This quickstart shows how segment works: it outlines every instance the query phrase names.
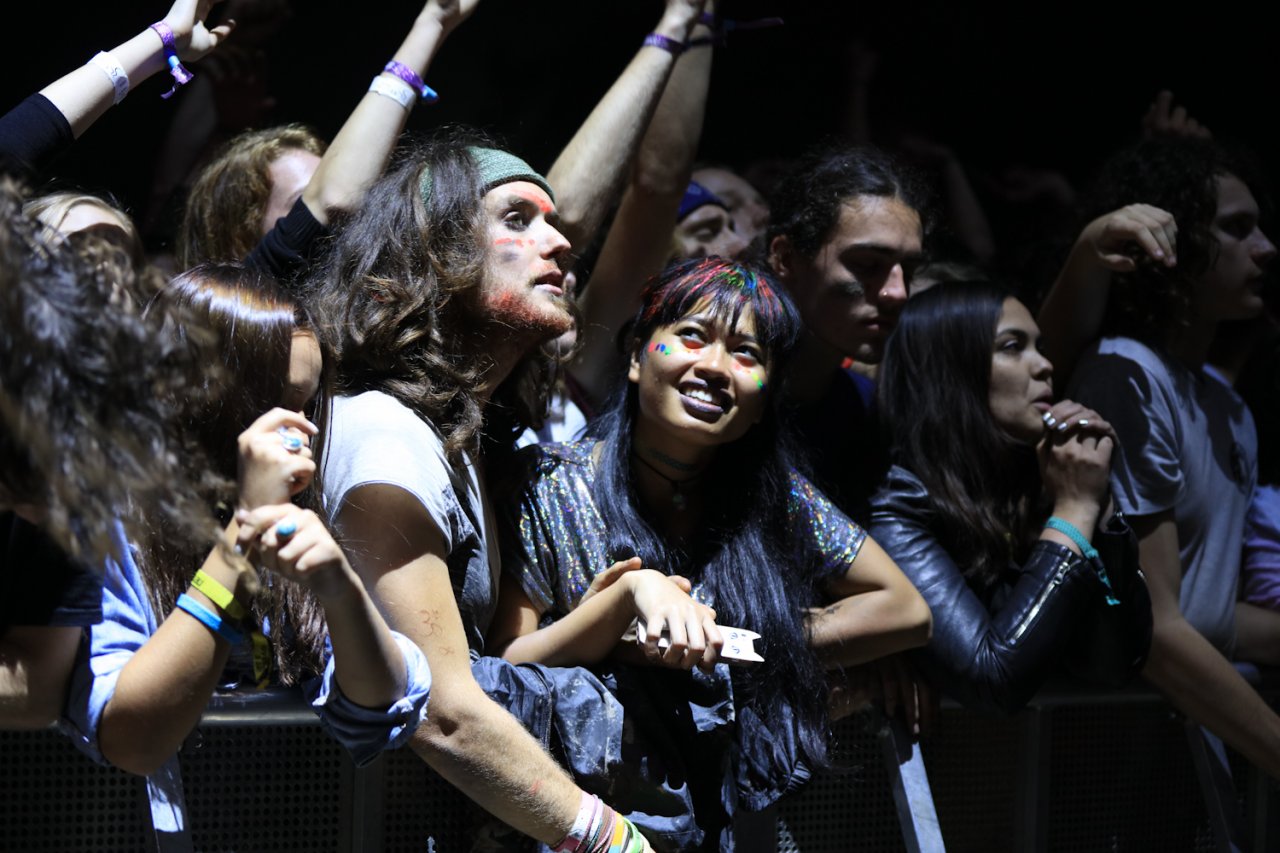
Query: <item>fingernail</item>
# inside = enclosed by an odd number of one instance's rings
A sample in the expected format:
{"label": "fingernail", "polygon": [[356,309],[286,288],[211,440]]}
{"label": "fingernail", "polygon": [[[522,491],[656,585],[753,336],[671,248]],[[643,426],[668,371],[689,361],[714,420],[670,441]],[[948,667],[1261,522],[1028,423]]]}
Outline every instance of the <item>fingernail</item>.
{"label": "fingernail", "polygon": [[1077,423],[1081,426],[1086,426],[1090,423],[1088,419],[1082,419]]}
{"label": "fingernail", "polygon": [[1063,431],[1068,427],[1069,423],[1065,421],[1057,425],[1056,429],[1059,431]]}
{"label": "fingernail", "polygon": [[1044,416],[1044,420],[1047,426],[1051,427],[1055,426],[1057,422],[1055,418],[1050,415],[1046,413]]}

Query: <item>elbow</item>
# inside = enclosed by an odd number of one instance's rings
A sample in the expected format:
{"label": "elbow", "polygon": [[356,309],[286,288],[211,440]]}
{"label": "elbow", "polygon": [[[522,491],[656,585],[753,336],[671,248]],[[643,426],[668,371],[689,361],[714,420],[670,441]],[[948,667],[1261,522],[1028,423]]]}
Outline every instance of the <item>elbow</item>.
{"label": "elbow", "polygon": [[468,746],[477,727],[482,724],[483,709],[492,706],[492,702],[474,683],[462,689],[441,689],[442,685],[434,686],[429,700],[427,716],[418,728],[415,744],[420,756],[433,768],[464,763],[469,751]]}
{"label": "elbow", "polygon": [[157,747],[148,737],[124,737],[116,733],[108,734],[108,729],[104,723],[99,732],[99,748],[103,757],[113,766],[126,772],[141,776],[148,776],[158,771],[177,751],[178,747]]}
{"label": "elbow", "polygon": [[924,647],[933,639],[933,617],[931,609],[922,597],[916,594],[913,599],[905,608],[905,618],[908,636],[912,642],[912,647]]}

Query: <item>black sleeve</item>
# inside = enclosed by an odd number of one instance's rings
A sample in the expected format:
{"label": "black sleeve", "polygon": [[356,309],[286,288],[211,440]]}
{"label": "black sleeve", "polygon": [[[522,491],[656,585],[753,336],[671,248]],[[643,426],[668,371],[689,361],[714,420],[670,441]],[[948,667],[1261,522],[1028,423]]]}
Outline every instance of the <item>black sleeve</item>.
{"label": "black sleeve", "polygon": [[303,201],[299,199],[287,215],[277,221],[272,229],[261,240],[244,261],[245,265],[251,269],[271,274],[283,287],[294,290],[318,255],[322,241],[328,234],[328,229],[314,217]]}
{"label": "black sleeve", "polygon": [[1075,617],[1084,611],[1090,599],[1101,594],[1101,586],[1091,565],[1064,545],[1038,541],[1000,606],[989,610],[930,528],[932,509],[922,483],[903,468],[893,468],[884,488],[873,498],[870,533],[920,591],[933,613],[933,637],[918,658],[931,680],[964,706],[1012,713],[1022,708],[1057,666],[1072,637]]}
{"label": "black sleeve", "polygon": [[29,178],[38,178],[54,157],[69,147],[75,141],[71,126],[61,112],[45,97],[38,93],[30,96],[0,118],[0,169],[9,174],[19,174]]}
{"label": "black sleeve", "polygon": [[0,599],[0,632],[12,626],[33,626],[76,627],[96,624],[101,621],[102,583],[97,573],[71,559],[38,528],[11,513],[0,513],[0,532],[5,538],[1,568],[6,592]]}

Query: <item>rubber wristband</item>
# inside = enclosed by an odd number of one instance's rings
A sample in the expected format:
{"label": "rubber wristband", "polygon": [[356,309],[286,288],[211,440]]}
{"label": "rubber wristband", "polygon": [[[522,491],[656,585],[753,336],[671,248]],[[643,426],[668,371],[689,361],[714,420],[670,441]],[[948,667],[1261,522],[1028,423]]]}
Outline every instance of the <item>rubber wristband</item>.
{"label": "rubber wristband", "polygon": [[198,620],[216,634],[234,645],[238,645],[244,641],[244,635],[230,625],[225,623],[223,619],[209,610],[196,600],[184,592],[178,599],[176,606]]}
{"label": "rubber wristband", "polygon": [[113,104],[117,105],[122,102],[129,92],[131,84],[126,71],[112,54],[104,51],[95,54],[88,62],[103,72],[107,77],[113,87],[114,93]]}
{"label": "rubber wristband", "polygon": [[235,598],[233,593],[217,580],[200,569],[192,579],[192,586],[204,594],[234,620],[241,621],[246,617],[247,612],[242,604]]}
{"label": "rubber wristband", "polygon": [[665,50],[677,58],[683,53],[685,46],[683,43],[659,33],[650,33],[643,41],[642,46],[652,46]]}
{"label": "rubber wristband", "polygon": [[401,80],[384,77],[380,75],[373,78],[368,91],[395,101],[407,110],[412,110],[414,104],[417,99],[417,94],[408,84]]}

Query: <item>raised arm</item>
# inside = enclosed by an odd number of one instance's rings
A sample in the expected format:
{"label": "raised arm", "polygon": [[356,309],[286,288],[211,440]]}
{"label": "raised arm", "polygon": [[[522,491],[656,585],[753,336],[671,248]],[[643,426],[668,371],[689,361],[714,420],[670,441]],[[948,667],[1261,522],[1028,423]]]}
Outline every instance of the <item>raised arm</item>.
{"label": "raised arm", "polygon": [[[547,173],[547,180],[555,190],[561,230],[572,245],[581,247],[590,242],[620,191],[623,180],[631,168],[643,133],[650,123],[677,59],[670,51],[651,45],[644,45],[571,139]],[[688,40],[705,0],[668,0],[654,34],[682,45]]]}
{"label": "raised arm", "polygon": [[[132,627],[145,624],[146,601],[130,594],[133,583],[126,574],[137,570],[126,566],[104,593],[104,621],[117,617],[117,624],[103,634],[108,644],[91,652],[107,662],[122,649],[131,652],[102,711],[97,736],[102,757],[124,770],[145,775],[154,771],[173,755],[197,724],[225,666],[231,648],[230,631],[214,629],[197,615],[202,612],[236,632],[232,614],[208,594],[209,587],[192,583],[185,594],[195,602],[191,610],[175,607],[149,638]],[[240,499],[248,505],[286,502],[307,483],[315,468],[305,444],[297,453],[271,459],[259,456],[249,464],[241,452]],[[202,574],[239,599],[248,600],[242,589],[244,578],[241,567],[229,561],[227,547],[214,546],[201,567]],[[274,410],[256,421],[241,439],[242,452],[259,436],[280,442],[279,426],[292,427],[300,437],[316,431],[300,414]],[[236,541],[240,524],[233,519],[224,534],[229,543]],[[171,566],[162,570],[182,571],[181,567]],[[120,643],[110,638],[122,636]]]}
{"label": "raised arm", "polygon": [[[648,277],[660,271],[669,256],[678,206],[688,185],[701,134],[711,70],[712,50],[708,45],[688,49],[679,57],[641,144],[631,178],[581,302],[583,317],[580,334],[582,350],[571,367],[572,375],[586,391],[593,405],[599,405],[611,390],[619,359],[614,340],[621,326],[635,311],[639,290]],[[692,33],[697,38],[711,31],[700,23]]]}
{"label": "raised arm", "polygon": [[[399,76],[382,70],[377,77],[390,90],[400,90],[412,95],[403,106],[395,98],[372,91],[365,94],[331,143],[302,195],[302,200],[318,222],[326,225],[334,216],[357,208],[369,187],[382,173],[406,124],[410,111],[419,98]],[[408,34],[391,58],[423,79],[433,58],[448,35],[472,14],[480,0],[429,0],[416,18]]]}
{"label": "raised arm", "polygon": [[578,815],[583,795],[568,776],[512,716],[482,692],[472,676],[467,641],[445,558],[447,551],[444,537],[419,501],[398,486],[366,484],[349,492],[335,522],[355,568],[392,627],[414,640],[426,654],[433,680],[427,719],[417,728],[411,746],[432,768],[493,815],[539,841],[554,845],[566,835]]}
{"label": "raised arm", "polygon": [[[116,89],[105,71],[92,64],[85,64],[47,86],[40,92],[63,114],[77,139],[116,102]],[[185,62],[199,60],[232,31],[234,21],[210,29],[203,24],[209,12],[220,0],[177,0],[162,20],[172,30],[179,58]],[[130,87],[136,87],[139,83],[166,68],[164,45],[157,31],[149,27],[135,36],[108,51],[126,75]]]}
{"label": "raised arm", "polygon": [[1168,268],[1176,265],[1177,227],[1171,214],[1150,205],[1133,204],[1095,219],[1086,226],[1073,246],[1059,275],[1043,302],[1037,317],[1043,336],[1045,354],[1054,365],[1055,379],[1060,387],[1065,387],[1083,350],[1100,335],[1105,315],[1113,272],[1131,272],[1147,258]]}

